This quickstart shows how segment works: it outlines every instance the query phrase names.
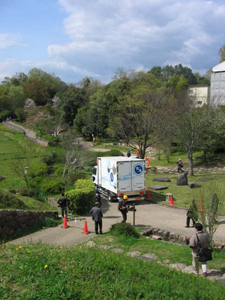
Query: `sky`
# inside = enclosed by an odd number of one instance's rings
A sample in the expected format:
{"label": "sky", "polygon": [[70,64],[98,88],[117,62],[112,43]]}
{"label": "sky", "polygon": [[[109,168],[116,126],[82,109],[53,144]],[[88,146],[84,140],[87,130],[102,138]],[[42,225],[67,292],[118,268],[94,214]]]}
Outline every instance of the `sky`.
{"label": "sky", "polygon": [[112,77],[119,67],[125,70],[148,71],[155,66],[176,65],[180,63],[192,69],[193,73],[198,72],[203,75],[211,68],[218,64],[220,59],[218,53],[220,48],[225,42],[225,0],[206,1],[202,0],[44,0],[0,0],[0,82],[6,77],[11,77],[20,72],[28,73],[32,68],[39,68],[58,77],[67,83],[77,83],[87,76],[105,83],[112,81]]}

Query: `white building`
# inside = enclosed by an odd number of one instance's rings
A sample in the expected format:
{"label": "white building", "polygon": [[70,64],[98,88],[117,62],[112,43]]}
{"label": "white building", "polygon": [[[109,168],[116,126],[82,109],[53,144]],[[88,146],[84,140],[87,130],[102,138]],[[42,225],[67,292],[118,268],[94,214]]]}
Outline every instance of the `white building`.
{"label": "white building", "polygon": [[188,88],[188,96],[192,99],[194,107],[201,107],[205,104],[207,104],[209,103],[209,99],[210,91],[209,85],[205,84],[201,84],[203,85],[190,85]]}
{"label": "white building", "polygon": [[225,105],[225,61],[221,63],[212,68],[211,77],[211,90],[210,101],[211,105]]}

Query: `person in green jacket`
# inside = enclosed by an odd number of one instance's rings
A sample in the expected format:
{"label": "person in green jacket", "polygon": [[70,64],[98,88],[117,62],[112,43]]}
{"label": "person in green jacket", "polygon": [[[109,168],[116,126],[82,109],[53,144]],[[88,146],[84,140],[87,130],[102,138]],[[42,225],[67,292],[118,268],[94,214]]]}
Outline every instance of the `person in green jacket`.
{"label": "person in green jacket", "polygon": [[191,204],[187,212],[186,225],[185,227],[188,228],[190,227],[190,221],[191,219],[193,223],[193,227],[194,227],[198,219],[198,214],[196,205],[194,199],[192,199],[191,202]]}

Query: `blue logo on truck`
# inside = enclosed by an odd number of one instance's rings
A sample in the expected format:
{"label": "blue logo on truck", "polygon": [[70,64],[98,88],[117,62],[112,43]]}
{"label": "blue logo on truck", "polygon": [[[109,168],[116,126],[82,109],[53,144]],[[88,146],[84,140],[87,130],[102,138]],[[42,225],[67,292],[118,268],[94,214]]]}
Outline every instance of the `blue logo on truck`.
{"label": "blue logo on truck", "polygon": [[135,164],[134,167],[134,173],[137,175],[141,175],[143,173],[144,169],[142,165],[140,164]]}
{"label": "blue logo on truck", "polygon": [[112,172],[110,174],[110,180],[113,184],[114,178],[114,176]]}

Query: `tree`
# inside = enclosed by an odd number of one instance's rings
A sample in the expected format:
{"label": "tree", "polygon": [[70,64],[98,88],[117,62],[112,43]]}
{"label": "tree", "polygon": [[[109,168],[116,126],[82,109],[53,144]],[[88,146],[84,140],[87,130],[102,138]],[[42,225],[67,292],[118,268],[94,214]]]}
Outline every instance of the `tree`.
{"label": "tree", "polygon": [[193,153],[197,148],[198,144],[204,143],[205,131],[209,127],[209,123],[211,120],[210,110],[206,108],[186,108],[185,110],[180,106],[178,104],[178,114],[176,117],[176,121],[174,125],[174,135],[177,143],[185,148],[188,158],[190,171],[190,175],[194,175],[193,172]]}
{"label": "tree", "polygon": [[69,131],[63,134],[61,146],[63,147],[65,151],[65,155],[63,160],[64,166],[62,177],[64,178],[64,182],[66,183],[65,179],[65,175],[68,174],[68,178],[73,173],[80,169],[82,169],[84,163],[85,151],[82,145],[74,144],[75,138],[76,138],[76,134],[73,130],[69,130]]}
{"label": "tree", "polygon": [[24,85],[24,93],[26,97],[26,98],[30,98],[34,101],[37,106],[40,105],[44,105],[51,100],[50,94],[49,94],[46,86],[41,82],[37,80],[32,80],[32,81],[25,84]]}
{"label": "tree", "polygon": [[224,61],[225,61],[225,43],[219,50],[218,56],[219,54],[220,56],[220,63]]}
{"label": "tree", "polygon": [[137,85],[125,96],[120,99],[117,109],[117,113],[115,117],[111,123],[111,129],[129,142],[129,145],[134,148],[138,148],[139,153],[141,158],[144,158],[146,149],[156,141],[156,138],[153,134],[157,123],[159,112],[164,109],[167,104],[167,94],[168,90],[165,88],[157,88],[158,83],[154,76],[150,73],[145,77],[151,76],[153,81],[150,86],[149,83],[144,83],[141,85]]}
{"label": "tree", "polygon": [[33,147],[30,143],[29,145],[26,145],[22,146],[21,151],[18,151],[14,153],[14,157],[11,161],[10,163],[13,171],[18,177],[25,181],[28,190],[29,188],[29,181],[28,179],[29,169],[31,165],[31,161],[33,153]]}
{"label": "tree", "polygon": [[203,184],[205,186],[195,190],[194,191],[194,195],[195,199],[199,199],[197,200],[202,202],[203,211],[199,211],[199,219],[203,225],[204,231],[208,232],[210,236],[210,242],[211,248],[213,245],[213,236],[215,233],[218,227],[218,221],[224,210],[224,205],[225,201],[224,196],[224,188],[222,184],[217,182],[212,181],[212,182]]}
{"label": "tree", "polygon": [[74,120],[77,113],[78,108],[79,108],[82,106],[83,102],[83,94],[84,96],[82,89],[78,88],[77,88],[74,86],[70,86],[68,90],[64,93],[61,95],[60,99],[62,114],[62,116],[65,122],[71,124],[69,125],[73,125],[73,120]]}

